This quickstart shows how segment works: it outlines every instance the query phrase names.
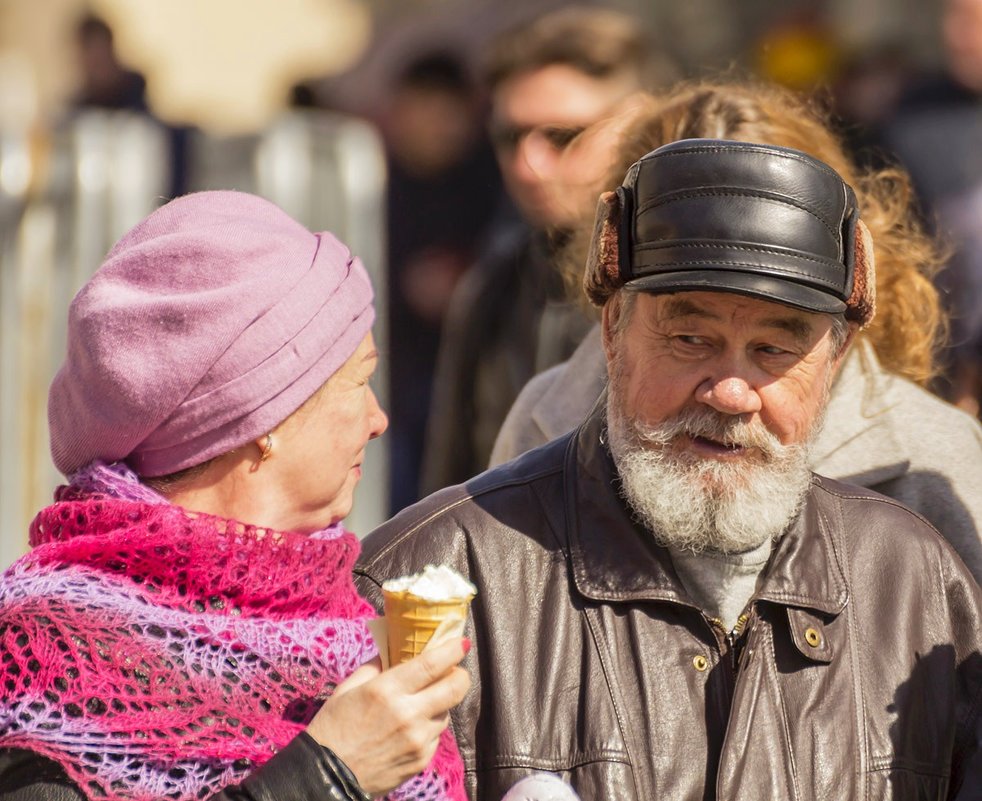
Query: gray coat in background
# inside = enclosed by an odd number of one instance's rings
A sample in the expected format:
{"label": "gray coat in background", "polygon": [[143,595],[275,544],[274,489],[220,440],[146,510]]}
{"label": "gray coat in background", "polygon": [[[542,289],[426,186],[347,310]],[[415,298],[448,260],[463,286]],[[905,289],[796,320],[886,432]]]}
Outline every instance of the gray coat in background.
{"label": "gray coat in background", "polygon": [[[974,418],[950,405],[910,381],[887,372],[880,364],[871,343],[860,337],[848,355],[832,389],[825,424],[812,449],[811,468],[816,473],[877,491],[897,500],[923,515],[948,539],[978,582],[982,581],[982,427]],[[569,360],[537,375],[524,387],[507,416],[494,445],[490,462],[492,467],[575,429],[587,415],[606,384],[606,370],[599,326],[594,328]]]}

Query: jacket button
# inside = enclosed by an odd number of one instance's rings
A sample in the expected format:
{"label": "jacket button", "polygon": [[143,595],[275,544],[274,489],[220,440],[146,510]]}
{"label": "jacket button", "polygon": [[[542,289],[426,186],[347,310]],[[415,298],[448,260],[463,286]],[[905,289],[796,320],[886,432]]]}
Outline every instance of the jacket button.
{"label": "jacket button", "polygon": [[809,627],[805,629],[804,635],[805,640],[810,647],[817,648],[822,644],[822,639],[820,633],[815,628]]}
{"label": "jacket button", "polygon": [[708,667],[708,661],[704,655],[699,654],[693,658],[692,663],[695,669],[700,672],[704,672]]}

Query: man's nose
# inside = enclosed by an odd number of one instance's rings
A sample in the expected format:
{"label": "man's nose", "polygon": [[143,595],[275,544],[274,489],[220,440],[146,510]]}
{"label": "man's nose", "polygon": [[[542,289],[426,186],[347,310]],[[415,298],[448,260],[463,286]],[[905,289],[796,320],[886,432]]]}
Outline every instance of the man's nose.
{"label": "man's nose", "polygon": [[551,178],[555,170],[560,152],[550,140],[537,129],[533,129],[524,135],[518,143],[516,148],[515,157],[518,169],[529,176],[541,181]]}
{"label": "man's nose", "polygon": [[727,375],[708,377],[699,386],[696,392],[696,400],[709,406],[719,412],[730,415],[737,415],[752,414],[761,410],[761,399],[755,388],[745,377],[731,373]]}

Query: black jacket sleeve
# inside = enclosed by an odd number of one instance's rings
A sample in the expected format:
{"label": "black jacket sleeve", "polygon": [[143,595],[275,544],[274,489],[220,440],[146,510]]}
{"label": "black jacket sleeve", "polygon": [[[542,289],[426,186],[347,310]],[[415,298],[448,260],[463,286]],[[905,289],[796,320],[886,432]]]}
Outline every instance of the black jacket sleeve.
{"label": "black jacket sleeve", "polygon": [[[368,801],[369,797],[361,788],[347,767],[328,749],[321,746],[303,732],[258,769],[236,785],[230,785],[211,797],[207,801],[308,801],[315,798],[325,801]],[[85,801],[85,796],[57,763],[27,750],[8,750],[0,752],[0,801]]]}

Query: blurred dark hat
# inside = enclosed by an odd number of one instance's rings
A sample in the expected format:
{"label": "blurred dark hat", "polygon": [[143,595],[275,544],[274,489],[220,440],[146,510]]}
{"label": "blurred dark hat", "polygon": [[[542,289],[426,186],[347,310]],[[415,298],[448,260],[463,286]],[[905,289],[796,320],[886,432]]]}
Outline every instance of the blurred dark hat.
{"label": "blurred dark hat", "polygon": [[602,195],[583,285],[592,302],[601,306],[619,288],[660,294],[687,291],[718,291],[747,295],[817,313],[845,314],[846,318],[865,328],[874,314],[874,274],[872,241],[859,216],[854,192],[831,167],[803,152],[783,147],[722,140],[691,139],[678,141],[652,151],[632,166],[619,189]]}

